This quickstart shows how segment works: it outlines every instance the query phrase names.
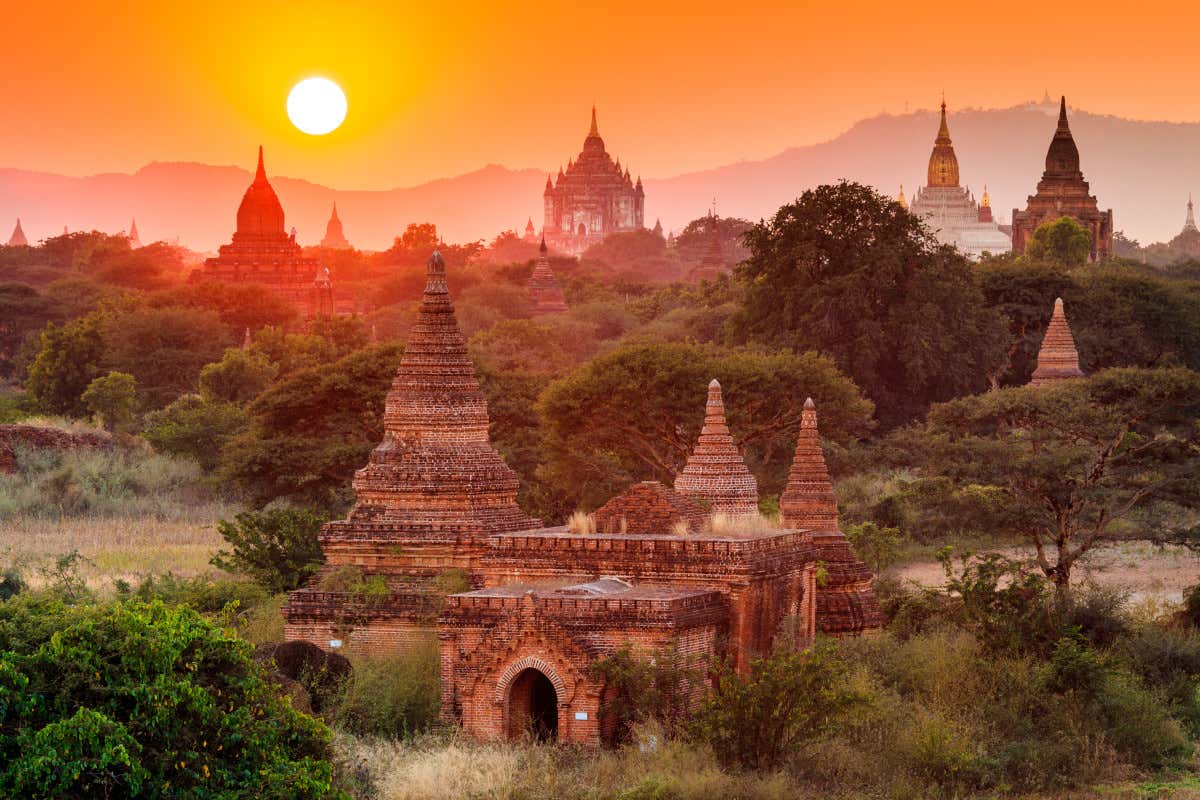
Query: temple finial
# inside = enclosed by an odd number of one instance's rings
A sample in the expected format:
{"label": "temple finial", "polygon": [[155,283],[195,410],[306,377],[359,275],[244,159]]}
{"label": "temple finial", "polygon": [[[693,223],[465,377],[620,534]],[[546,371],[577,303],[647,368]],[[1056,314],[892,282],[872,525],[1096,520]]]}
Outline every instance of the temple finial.
{"label": "temple finial", "polygon": [[589,136],[599,136],[595,104],[593,104],[591,118],[591,123],[589,132]]}
{"label": "temple finial", "polygon": [[1069,126],[1067,114],[1067,108],[1065,99],[1065,95],[1062,95],[1060,102],[1060,112],[1058,126],[1060,130],[1068,130]]}
{"label": "temple finial", "polygon": [[543,233],[539,250],[540,253],[543,258],[546,256],[548,249],[546,243],[544,232]]}
{"label": "temple finial", "polygon": [[261,144],[258,149],[258,158],[255,178],[256,182],[260,180],[265,181],[266,179],[264,161],[263,148]]}

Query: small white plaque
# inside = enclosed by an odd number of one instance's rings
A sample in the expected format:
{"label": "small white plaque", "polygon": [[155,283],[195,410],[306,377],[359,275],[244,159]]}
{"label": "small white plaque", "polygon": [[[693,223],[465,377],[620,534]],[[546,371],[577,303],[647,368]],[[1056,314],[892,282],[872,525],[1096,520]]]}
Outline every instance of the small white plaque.
{"label": "small white plaque", "polygon": [[575,720],[584,721],[588,719],[588,712],[584,711],[578,711],[580,712],[575,712],[574,716]]}
{"label": "small white plaque", "polygon": [[337,649],[342,647],[342,640],[338,639],[330,639],[329,645],[331,649]]}

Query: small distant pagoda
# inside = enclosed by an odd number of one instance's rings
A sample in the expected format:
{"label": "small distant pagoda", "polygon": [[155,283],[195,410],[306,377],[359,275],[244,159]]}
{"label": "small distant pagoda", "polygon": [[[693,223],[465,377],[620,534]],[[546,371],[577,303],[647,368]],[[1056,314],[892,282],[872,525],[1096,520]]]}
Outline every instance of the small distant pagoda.
{"label": "small distant pagoda", "polygon": [[704,424],[694,450],[681,472],[677,475],[674,485],[676,492],[707,505],[712,512],[742,515],[756,514],[758,510],[758,497],[756,480],[747,467],[735,444],[726,421],[721,386],[714,378],[708,387]]}
{"label": "small distant pagoda", "polygon": [[1094,262],[1112,257],[1114,224],[1112,210],[1101,211],[1096,197],[1091,195],[1089,186],[1080,168],[1080,155],[1069,126],[1064,95],[1061,100],[1057,127],[1047,152],[1044,172],[1035,195],[1029,196],[1026,210],[1014,209],[1012,221],[1012,251],[1019,255],[1024,253],[1033,234],[1039,226],[1065,216],[1072,217],[1090,233],[1092,240],[1090,260]]}
{"label": "small distant pagoda", "polygon": [[780,503],[781,524],[785,527],[811,529],[821,531],[837,531],[839,519],[836,499],[824,457],[818,429],[815,405],[811,398],[807,398],[803,406],[801,425],[793,460],[785,489],[781,496]]}
{"label": "small distant pagoda", "polygon": [[20,218],[17,218],[14,230],[7,243],[8,247],[28,246],[29,243],[22,228]]}
{"label": "small distant pagoda", "polygon": [[222,245],[217,257],[207,259],[202,267],[193,271],[188,280],[193,283],[210,282],[260,284],[293,304],[306,318],[321,314],[325,296],[333,290],[320,281],[321,267],[317,259],[304,256],[293,231],[286,234],[282,206],[265,173],[263,151],[260,146],[254,180],[245,193],[237,211],[237,227],[230,244]]}
{"label": "small distant pagoda", "polygon": [[131,249],[137,249],[142,247],[143,245],[140,239],[136,223],[136,218],[131,219],[131,225],[127,236]]}
{"label": "small distant pagoda", "polygon": [[527,223],[524,230],[523,241],[532,244],[538,242],[536,230],[531,218],[527,218]]}
{"label": "small distant pagoda", "polygon": [[342,223],[338,216],[336,202],[332,208],[331,216],[327,224],[327,229],[324,237],[320,243],[320,247],[327,249],[338,250],[343,250],[352,249],[352,246],[344,235]]}
{"label": "small distant pagoda", "polygon": [[533,313],[537,315],[566,312],[568,308],[563,292],[549,263],[547,246],[543,237],[539,250],[539,256],[532,274],[526,286],[533,304]]}
{"label": "small distant pagoda", "polygon": [[1065,313],[1062,298],[1056,298],[1051,319],[1039,350],[1036,367],[1030,381],[1030,386],[1042,386],[1084,377],[1079,365],[1079,358],[1075,343]]}
{"label": "small distant pagoda", "polygon": [[710,210],[707,218],[708,235],[705,251],[699,264],[690,271],[688,277],[691,282],[698,282],[706,280],[714,280],[726,271],[727,264],[722,251],[719,229],[719,218]]}
{"label": "small distant pagoda", "polygon": [[1194,215],[1194,209],[1191,195],[1189,194],[1186,210],[1185,222],[1181,232],[1168,243],[1169,250],[1177,256],[1181,255],[1193,258],[1200,258],[1200,231],[1197,227]]}

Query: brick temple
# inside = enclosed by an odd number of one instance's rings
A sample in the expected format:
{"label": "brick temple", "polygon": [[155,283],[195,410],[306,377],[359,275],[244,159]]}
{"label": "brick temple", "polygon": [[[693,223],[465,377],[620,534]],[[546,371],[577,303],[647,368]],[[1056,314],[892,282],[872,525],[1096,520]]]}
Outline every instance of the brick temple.
{"label": "brick temple", "polygon": [[323,269],[318,260],[304,255],[293,233],[285,232],[283,208],[266,175],[262,148],[260,146],[255,177],[245,192],[237,212],[237,227],[230,243],[220,246],[217,257],[207,259],[202,267],[193,271],[189,277],[191,283],[213,282],[259,284],[290,303],[306,318],[334,313],[334,289],[327,269]]}
{"label": "brick temple", "polygon": [[[819,632],[849,636],[878,628],[882,621],[867,571],[836,527],[837,511],[817,432],[816,408],[807,403],[788,490],[788,527],[741,535],[715,535],[708,526],[712,508],[694,498],[734,499],[736,510],[749,512],[757,490],[727,427],[719,384],[709,386],[705,426],[681,488],[650,482],[636,484],[595,512],[596,533],[576,533],[529,518],[516,504],[517,477],[489,442],[487,408],[446,288],[445,263],[436,252],[430,260],[422,305],[385,405],[383,439],[353,481],[356,501],[347,519],[326,524],[320,537],[327,563],[307,587],[291,593],[284,609],[287,639],[307,639],[327,648],[383,653],[438,644],[441,662],[441,715],[473,738],[494,740],[528,735],[590,745],[600,744],[611,733],[600,713],[609,688],[590,668],[593,662],[627,645],[646,657],[671,649],[686,666],[699,667],[708,656],[727,654],[740,670],[775,645],[804,646]],[[385,591],[357,591],[344,585],[348,570]],[[442,589],[456,581],[470,589],[447,594]]]}
{"label": "brick temple", "polygon": [[1078,352],[1065,314],[1063,300],[1056,297],[1051,318],[1039,350],[1035,369],[1031,376],[1030,385],[1041,386],[1084,377],[1084,372],[1080,369]]}
{"label": "brick temple", "polygon": [[568,308],[563,292],[549,263],[547,245],[543,237],[539,249],[539,256],[526,287],[532,302],[534,315],[566,312]]}

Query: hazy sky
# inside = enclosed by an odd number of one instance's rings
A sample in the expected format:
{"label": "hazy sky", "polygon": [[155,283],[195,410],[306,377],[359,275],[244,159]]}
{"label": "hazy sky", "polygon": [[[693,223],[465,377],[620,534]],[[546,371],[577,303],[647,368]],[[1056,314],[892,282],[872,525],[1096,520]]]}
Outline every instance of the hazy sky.
{"label": "hazy sky", "polygon": [[[488,163],[551,169],[579,150],[593,100],[609,150],[644,176],[661,177],[778,152],[832,137],[863,116],[936,105],[944,88],[952,107],[1001,107],[1064,92],[1074,107],[1135,118],[1189,121],[1200,119],[1196,50],[1197,5],[1189,3],[1061,2],[1045,7],[995,2],[907,2],[675,3],[598,0],[557,4],[487,1],[399,3],[208,0],[198,3],[62,3],[51,1],[7,4],[0,68],[4,120],[0,127],[0,165],[78,174],[133,170],[155,159],[252,166],[256,144],[266,145],[271,173],[302,177],[339,188],[388,188],[470,171]],[[326,75],[341,84],[349,97],[350,114],[339,132],[311,138],[292,128],[283,109],[289,87],[308,75]]]}

